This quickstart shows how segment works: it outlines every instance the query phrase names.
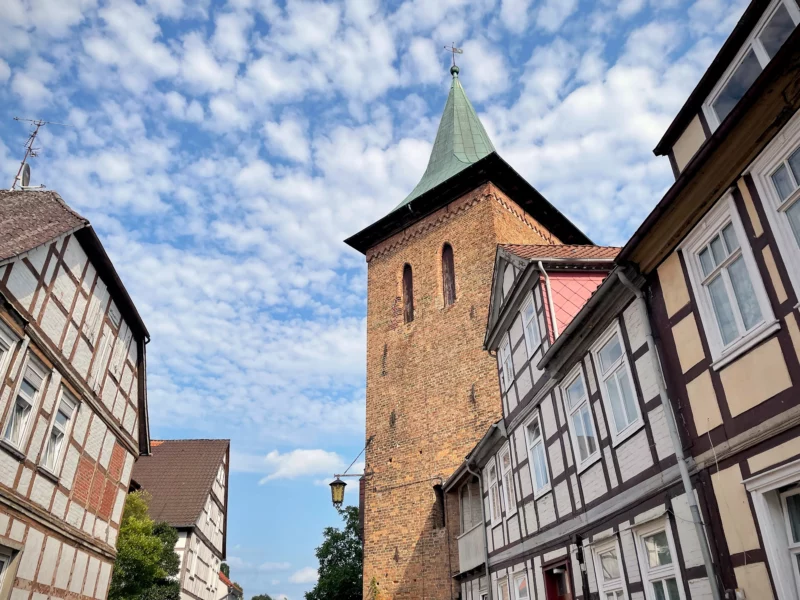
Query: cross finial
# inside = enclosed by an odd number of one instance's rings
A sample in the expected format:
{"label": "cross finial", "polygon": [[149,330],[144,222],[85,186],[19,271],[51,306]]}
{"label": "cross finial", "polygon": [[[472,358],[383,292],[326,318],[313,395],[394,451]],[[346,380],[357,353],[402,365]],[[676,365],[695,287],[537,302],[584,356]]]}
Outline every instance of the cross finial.
{"label": "cross finial", "polygon": [[450,47],[446,46],[444,48],[452,53],[452,58],[453,64],[450,70],[451,73],[455,78],[459,72],[459,69],[455,61],[455,54],[463,54],[463,49],[456,47],[454,41]]}

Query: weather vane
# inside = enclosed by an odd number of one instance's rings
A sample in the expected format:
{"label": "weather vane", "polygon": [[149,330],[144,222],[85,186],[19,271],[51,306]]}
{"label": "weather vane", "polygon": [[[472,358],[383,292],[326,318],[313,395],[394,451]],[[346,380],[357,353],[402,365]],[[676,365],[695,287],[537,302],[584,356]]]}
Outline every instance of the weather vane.
{"label": "weather vane", "polygon": [[454,41],[450,47],[446,46],[445,45],[444,49],[449,51],[452,53],[453,67],[456,67],[455,56],[457,54],[463,54],[463,49],[456,47]]}

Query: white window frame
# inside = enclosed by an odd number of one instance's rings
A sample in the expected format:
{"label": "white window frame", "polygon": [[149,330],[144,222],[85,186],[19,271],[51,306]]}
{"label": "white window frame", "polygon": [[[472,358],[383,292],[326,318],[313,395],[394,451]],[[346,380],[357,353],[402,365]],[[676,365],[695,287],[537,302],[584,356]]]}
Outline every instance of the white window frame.
{"label": "white window frame", "polygon": [[12,333],[0,320],[0,381],[5,380],[6,372],[15,348],[20,338]]}
{"label": "white window frame", "polygon": [[800,482],[800,459],[771,469],[747,479],[743,483],[750,494],[761,534],[769,568],[772,574],[777,598],[781,600],[800,600],[800,582],[797,577],[797,567],[790,561],[789,542],[786,527],[786,516],[783,498],[776,502],[773,494],[778,495],[779,489]]}
{"label": "white window frame", "polygon": [[[516,573],[513,574],[513,586],[514,584],[513,593],[513,600],[533,600],[533,596],[531,593],[531,585],[527,575],[527,570]],[[523,579],[527,585],[528,594],[527,598],[521,598],[519,595],[519,584]]]}
{"label": "white window frame", "polygon": [[[42,393],[47,384],[47,378],[48,374],[43,365],[28,351],[21,369],[19,377],[10,400],[8,413],[0,431],[0,438],[5,443],[23,453],[28,441],[37,418],[43,394]],[[30,399],[23,397],[24,401],[29,402],[31,408],[27,420],[18,440],[13,441],[6,438],[6,432],[13,415],[17,400],[20,395],[23,381],[28,377],[28,371],[32,371],[32,375],[40,379],[39,387],[35,389],[34,397]]]}
{"label": "white window frame", "polygon": [[[470,481],[465,482],[459,489],[459,495],[460,524],[460,534],[463,535],[468,533],[478,526],[484,525],[483,518],[483,498],[481,495],[481,486],[476,479],[474,482]],[[469,520],[471,521],[472,517],[473,490],[476,493],[479,511],[478,520],[476,523],[470,523],[469,527],[466,526],[465,517],[465,510],[463,493],[466,488],[469,500],[469,504],[468,508],[470,512]]]}
{"label": "white window frame", "polygon": [[199,538],[195,534],[191,539],[190,543],[192,547],[190,549],[192,553],[192,562],[189,571],[189,577],[193,579],[195,578],[196,574],[198,557],[199,553],[199,548],[200,542]]}
{"label": "white window frame", "polygon": [[[526,348],[528,357],[532,357],[541,344],[542,340],[541,333],[539,329],[538,314],[534,297],[534,290],[531,290],[527,298],[521,307],[520,314],[522,322]],[[532,312],[532,317],[526,322],[525,312],[529,306]],[[533,332],[529,334],[528,326],[532,324]],[[536,339],[535,340],[529,339],[532,334]]]}
{"label": "white window frame", "polygon": [[800,202],[800,188],[784,201],[780,199],[771,178],[772,174],[796,151],[800,148],[800,111],[792,117],[788,123],[745,172],[751,174],[766,214],[768,222],[775,236],[779,252],[783,256],[787,271],[796,296],[800,300],[800,269],[788,267],[800,263],[800,246],[794,236],[784,210],[796,202]]}
{"label": "white window frame", "polygon": [[[623,559],[618,538],[616,535],[608,539],[595,544],[592,549],[592,555],[595,569],[595,576],[600,600],[607,600],[607,594],[622,592],[624,600],[629,600],[629,594],[625,582],[623,574]],[[620,578],[610,580],[606,582],[603,575],[601,556],[612,551],[616,553],[620,574]]]}
{"label": "white window frame", "polygon": [[794,560],[790,559],[793,569],[794,578],[799,592],[800,590],[800,565],[797,564],[800,557],[800,542],[793,542],[791,538],[791,525],[789,516],[787,498],[790,496],[800,496],[800,489],[796,488],[780,494],[781,506],[784,513],[784,522],[787,532],[787,549],[789,554]]}
{"label": "white window frame", "polygon": [[[656,600],[652,585],[653,582],[671,578],[675,578],[680,600],[686,600],[683,585],[681,571],[678,561],[678,556],[671,529],[668,519],[664,516],[653,520],[635,529],[633,533],[635,538],[641,576],[646,600]],[[663,566],[652,568],[649,565],[644,539],[662,531],[666,533],[669,548],[672,559],[671,567]]]}
{"label": "white window frame", "polygon": [[[487,473],[488,484],[487,488],[489,492],[490,516],[491,525],[494,526],[502,523],[502,502],[500,492],[500,485],[499,470],[494,456],[486,467]],[[492,474],[494,471],[494,477]]]}
{"label": "white window frame", "polygon": [[[503,334],[503,340],[499,346],[498,353],[499,362],[502,368],[502,382],[503,392],[506,392],[510,388],[514,381],[514,376],[513,353],[511,347],[510,339],[508,333]],[[508,368],[510,364],[510,369]]]}
{"label": "white window frame", "polygon": [[702,109],[712,133],[721,123],[713,107],[714,103],[750,50],[752,48],[757,59],[763,71],[771,60],[763,46],[759,38],[765,26],[775,13],[781,3],[785,6],[790,16],[795,21],[795,28],[800,22],[800,10],[794,0],[773,0],[759,20],[733,60],[704,102]]}
{"label": "white window frame", "polygon": [[[595,426],[594,415],[589,395],[588,383],[584,375],[581,361],[570,372],[560,386],[560,392],[569,430],[573,453],[578,473],[582,472],[597,461],[601,455],[599,436]],[[583,406],[587,407],[596,447],[594,452],[588,455],[585,459],[581,460],[576,432],[574,428],[572,418],[574,414],[582,410]],[[579,378],[583,380],[584,394],[583,400],[572,409],[569,405],[567,390]]]}
{"label": "white window frame", "polygon": [[[776,320],[764,286],[763,279],[755,261],[750,242],[745,232],[732,196],[729,192],[710,210],[688,235],[679,248],[683,253],[690,281],[697,303],[711,353],[712,368],[718,370],[767,337],[781,326]],[[762,322],[740,336],[725,346],[707,288],[703,283],[706,278],[702,272],[698,254],[729,222],[733,225],[740,249],[762,316]],[[736,318],[740,319],[738,306],[734,306]],[[731,303],[736,304],[736,297],[730,296]]]}
{"label": "white window frame", "polygon": [[[507,443],[501,450],[499,455],[500,471],[503,493],[502,495],[505,506],[506,516],[507,518],[517,513],[517,499],[514,482],[513,459],[509,443]],[[507,470],[504,465],[504,456],[508,455],[509,465]]]}
{"label": "white window frame", "polygon": [[[614,448],[637,432],[644,424],[638,395],[633,377],[633,373],[629,358],[620,327],[619,322],[615,321],[600,337],[591,348],[591,352],[594,362],[594,366],[603,403],[607,416],[608,428]],[[637,417],[621,430],[617,431],[610,399],[605,382],[620,369],[624,367],[630,388],[634,398]],[[601,350],[615,335],[621,348],[621,358],[609,369],[608,373],[604,373],[599,355]]]}
{"label": "white window frame", "polygon": [[[40,459],[40,466],[47,471],[56,476],[60,473],[66,451],[69,444],[71,434],[80,406],[80,401],[62,385],[59,390],[44,442]],[[52,433],[55,428],[60,428],[63,437],[61,445],[55,457],[53,465],[47,465],[45,462],[49,445],[52,437]],[[61,409],[63,403],[69,412],[68,421],[63,429],[58,427],[56,418]]]}
{"label": "white window frame", "polygon": [[510,586],[510,581],[508,576],[498,579],[498,600],[503,600],[504,597],[501,592],[501,588],[505,585],[506,592],[505,599],[512,600]]}
{"label": "white window frame", "polygon": [[[537,409],[526,421],[523,425],[526,447],[529,464],[529,471],[534,492],[534,498],[538,498],[548,492],[552,489],[552,477],[549,471],[546,437],[540,413]],[[534,454],[534,446],[541,444],[544,460],[544,470],[547,480],[543,486],[537,488],[536,478],[534,468],[535,461]],[[534,421],[538,422],[541,434],[539,439],[536,443],[531,443],[529,429]]]}

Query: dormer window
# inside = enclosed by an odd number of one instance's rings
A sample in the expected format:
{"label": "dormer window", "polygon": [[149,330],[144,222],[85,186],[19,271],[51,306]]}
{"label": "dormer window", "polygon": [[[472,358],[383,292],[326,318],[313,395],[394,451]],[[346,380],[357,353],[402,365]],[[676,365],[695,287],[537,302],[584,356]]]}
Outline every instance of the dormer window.
{"label": "dormer window", "polygon": [[800,21],[800,10],[793,0],[774,0],[766,11],[731,65],[715,87],[704,106],[704,112],[712,129],[718,127],[744,95],[770,61],[777,53]]}

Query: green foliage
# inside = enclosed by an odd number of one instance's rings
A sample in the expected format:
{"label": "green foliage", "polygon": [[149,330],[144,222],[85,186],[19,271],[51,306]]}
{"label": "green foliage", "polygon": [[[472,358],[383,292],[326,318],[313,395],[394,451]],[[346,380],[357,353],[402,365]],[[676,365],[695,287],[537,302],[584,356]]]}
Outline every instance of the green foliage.
{"label": "green foliage", "polygon": [[314,588],[305,594],[306,600],[362,600],[362,573],[363,557],[362,544],[358,534],[359,528],[358,508],[350,506],[339,510],[345,524],[343,530],[328,526],[323,532],[323,542],[316,550],[315,554],[319,561],[318,580]]}
{"label": "green foliage", "polygon": [[272,597],[268,594],[262,594],[254,596],[253,596],[251,600],[272,600]]}
{"label": "green foliage", "polygon": [[369,583],[368,600],[380,600],[380,592],[376,578],[373,576]]}
{"label": "green foliage", "polygon": [[227,577],[230,578],[230,568],[228,564],[226,563],[221,563],[220,568],[221,572]]}
{"label": "green foliage", "polygon": [[179,556],[173,551],[178,538],[177,531],[165,523],[154,523],[148,514],[149,494],[142,491],[129,494],[126,499],[117,545],[118,553],[114,567],[108,596],[109,600],[180,600],[180,588],[178,582],[169,578],[178,574],[179,568]]}

